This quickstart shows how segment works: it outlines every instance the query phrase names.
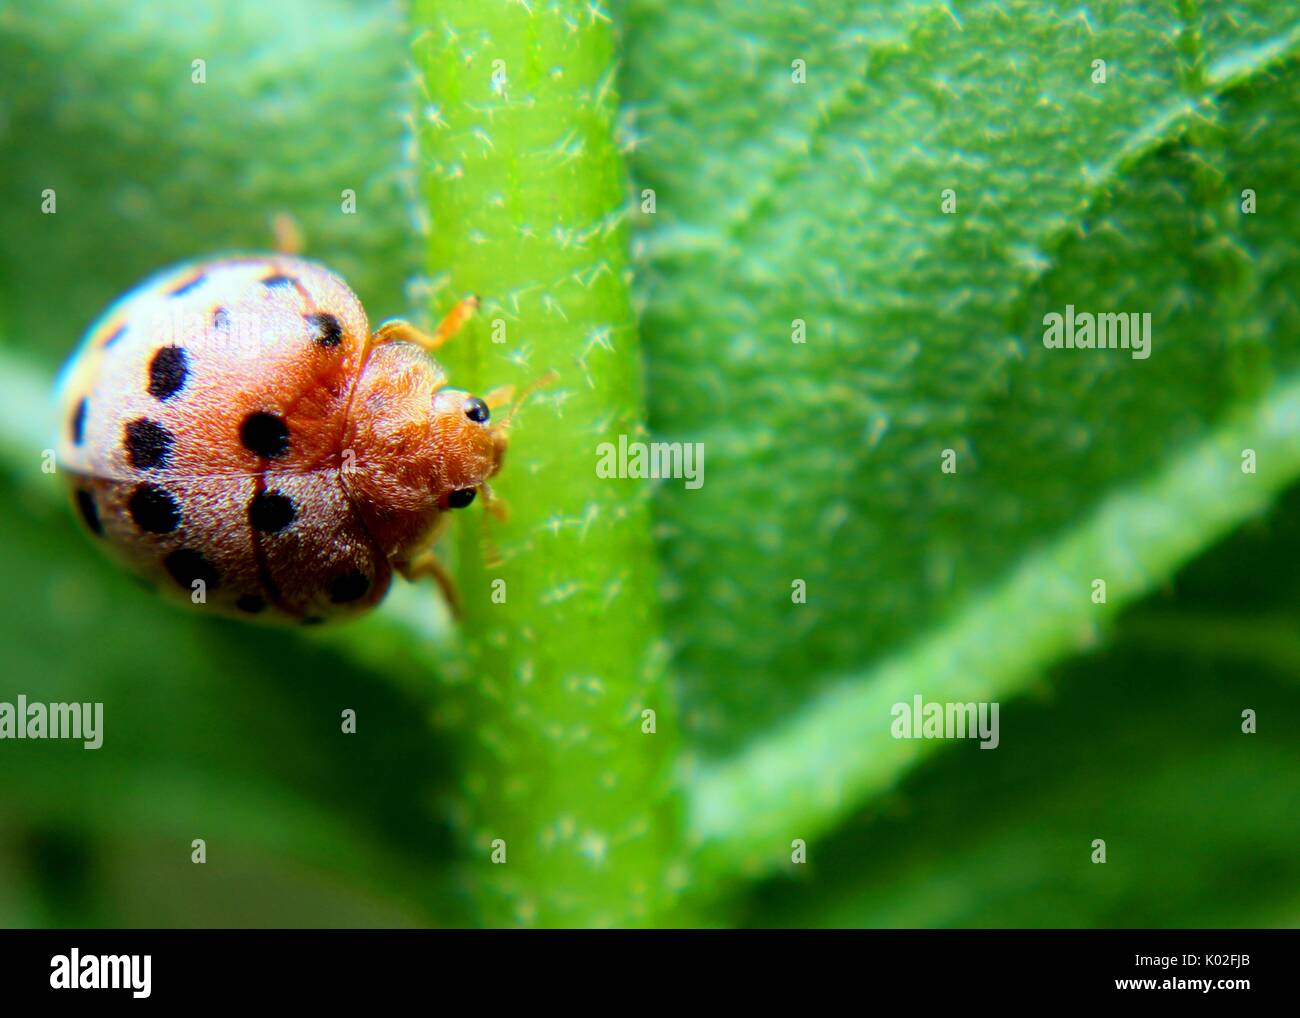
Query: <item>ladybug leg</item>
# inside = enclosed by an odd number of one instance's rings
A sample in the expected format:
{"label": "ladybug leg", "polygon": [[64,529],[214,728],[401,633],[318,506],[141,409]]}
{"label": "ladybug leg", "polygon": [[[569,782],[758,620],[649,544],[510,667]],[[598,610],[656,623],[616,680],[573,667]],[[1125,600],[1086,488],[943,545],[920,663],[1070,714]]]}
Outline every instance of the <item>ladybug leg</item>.
{"label": "ladybug leg", "polygon": [[455,583],[431,548],[416,553],[407,560],[395,563],[398,572],[408,581],[417,582],[426,578],[431,578],[436,582],[453,617],[458,620],[462,618],[461,602]]}
{"label": "ladybug leg", "polygon": [[505,524],[509,519],[509,511],[507,503],[494,493],[486,481],[480,485],[485,512],[480,535],[480,542],[484,565],[490,569],[494,569],[502,565],[504,561],[496,541],[494,531],[496,524]]}
{"label": "ladybug leg", "polygon": [[[483,503],[485,511],[499,523],[507,523],[510,517],[508,505],[500,496],[496,495],[486,481],[479,485],[484,497]],[[489,564],[499,564],[501,563],[489,561]],[[488,556],[491,558],[500,556]]]}
{"label": "ladybug leg", "polygon": [[288,213],[282,212],[275,215],[272,222],[272,232],[275,251],[280,254],[292,256],[300,255],[304,246],[302,231],[296,219]]}
{"label": "ladybug leg", "polygon": [[479,299],[473,295],[457,302],[439,324],[431,336],[405,320],[397,319],[385,323],[373,334],[372,343],[377,345],[385,342],[400,341],[410,342],[423,348],[426,352],[433,353],[454,336],[479,307]]}

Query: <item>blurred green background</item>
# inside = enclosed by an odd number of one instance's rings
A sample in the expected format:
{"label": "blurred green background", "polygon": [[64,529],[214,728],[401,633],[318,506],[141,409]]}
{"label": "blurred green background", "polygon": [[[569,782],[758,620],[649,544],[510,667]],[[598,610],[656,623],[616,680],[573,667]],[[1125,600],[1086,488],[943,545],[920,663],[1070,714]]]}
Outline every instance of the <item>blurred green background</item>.
{"label": "blurred green background", "polygon": [[[105,747],[0,741],[0,923],[9,926],[632,924],[903,926],[1294,926],[1300,918],[1300,319],[1300,17],[1276,3],[670,3],[313,3],[0,2],[0,479],[5,507],[0,545],[0,699],[104,701]],[[515,499],[525,505],[507,546],[540,541],[548,505],[587,500],[655,548],[654,569],[575,538],[560,557],[581,588],[572,617],[524,598],[512,632],[567,639],[530,689],[516,674],[524,658],[473,617],[452,629],[424,589],[400,588],[371,619],[333,632],[270,631],[194,617],[137,588],[84,539],[40,457],[53,431],[49,391],[58,366],[109,301],[170,262],[269,244],[271,216],[288,211],[302,224],[310,253],[345,276],[375,321],[401,314],[426,322],[494,262],[509,276],[522,341],[500,355],[526,375],[556,362],[573,378],[607,351],[606,379],[525,429]],[[598,488],[558,421],[631,431],[643,416],[652,437],[706,443],[705,487]],[[1001,747],[892,741],[889,705],[916,695],[1001,702]],[[1066,305],[1153,314],[1153,356],[1043,350],[1041,317]],[[497,879],[481,839],[494,814],[513,831],[514,879]],[[602,689],[628,725],[618,736],[594,726],[585,697]],[[604,674],[580,656],[627,633],[637,646]],[[559,567],[542,552],[516,566],[525,591]],[[598,185],[614,202],[599,221],[581,201]],[[659,714],[653,754],[638,725],[646,702]],[[496,796],[514,766],[530,794]],[[510,54],[508,87],[491,77],[496,52]],[[570,810],[539,804],[554,787],[574,796]],[[339,734],[342,709],[358,711],[357,735]],[[357,191],[358,215],[339,214],[342,189]],[[196,837],[208,840],[207,865],[189,862]],[[1241,733],[1242,710],[1258,712],[1258,734]],[[1240,471],[1245,447],[1258,451],[1258,473]],[[1094,838],[1107,840],[1107,864],[1090,862]],[[44,189],[57,191],[58,214],[41,214]],[[513,755],[510,733],[541,733]],[[512,115],[550,135],[508,129]]]}

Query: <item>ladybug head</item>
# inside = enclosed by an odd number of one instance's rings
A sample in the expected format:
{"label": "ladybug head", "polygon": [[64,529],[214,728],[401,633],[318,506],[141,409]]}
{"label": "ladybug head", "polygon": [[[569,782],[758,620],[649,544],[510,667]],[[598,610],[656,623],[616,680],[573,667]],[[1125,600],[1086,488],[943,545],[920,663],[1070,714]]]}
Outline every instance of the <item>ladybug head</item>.
{"label": "ladybug head", "polygon": [[439,499],[439,508],[463,508],[473,501],[477,489],[500,469],[504,443],[500,429],[490,425],[491,413],[485,401],[462,390],[443,388],[434,394],[430,430],[441,461],[437,482],[444,490]]}
{"label": "ladybug head", "polygon": [[444,473],[451,487],[440,503],[441,508],[462,508],[474,500],[475,491],[501,470],[508,445],[509,428],[514,415],[527,398],[537,389],[554,381],[559,376],[554,372],[548,372],[525,387],[512,401],[499,422],[491,424],[491,411],[485,401],[459,390],[443,389],[434,397],[434,416],[441,425],[439,432],[445,439],[448,452]]}

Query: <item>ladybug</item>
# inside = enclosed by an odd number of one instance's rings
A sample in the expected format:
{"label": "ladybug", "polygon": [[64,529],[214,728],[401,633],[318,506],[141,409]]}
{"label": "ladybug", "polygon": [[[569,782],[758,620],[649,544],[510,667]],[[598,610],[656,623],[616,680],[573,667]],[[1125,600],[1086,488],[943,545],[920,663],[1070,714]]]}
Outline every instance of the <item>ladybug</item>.
{"label": "ladybug", "polygon": [[508,387],[481,399],[447,386],[443,371],[429,356],[476,310],[476,298],[460,301],[432,336],[396,319],[371,332],[361,303],[342,279],[318,263],[287,255],[260,255],[187,263],[148,279],[114,304],[91,330],[61,377],[59,462],[79,517],[94,538],[142,578],[211,612],[269,621],[314,623],[357,616],[383,599],[395,570],[407,578],[434,577],[455,609],[455,590],[430,549],[450,511],[470,505],[478,491],[491,503],[487,481],[502,468],[508,422],[492,425],[490,405],[510,400]]}

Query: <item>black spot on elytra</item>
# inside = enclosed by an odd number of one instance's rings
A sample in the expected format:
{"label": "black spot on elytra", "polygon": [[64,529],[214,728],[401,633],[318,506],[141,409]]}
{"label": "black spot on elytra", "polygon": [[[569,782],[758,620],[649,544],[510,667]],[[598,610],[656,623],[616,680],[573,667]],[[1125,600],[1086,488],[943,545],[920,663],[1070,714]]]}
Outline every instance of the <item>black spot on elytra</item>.
{"label": "black spot on elytra", "polygon": [[328,313],[312,313],[304,316],[312,331],[312,340],[319,346],[323,348],[332,348],[338,346],[342,339],[343,334],[341,326],[336,316]]}
{"label": "black spot on elytra", "polygon": [[164,567],[180,587],[192,591],[195,581],[202,580],[206,588],[215,588],[219,584],[220,576],[215,566],[199,551],[187,548],[182,548],[168,554],[163,560]]}
{"label": "black spot on elytra", "polygon": [[168,291],[168,295],[174,297],[178,297],[190,292],[202,284],[206,277],[204,273],[199,273],[195,276],[182,282]]}
{"label": "black spot on elytra", "polygon": [[277,533],[292,523],[296,515],[296,510],[291,499],[277,491],[258,493],[249,503],[248,514],[249,520],[254,529],[266,533]]}
{"label": "black spot on elytra", "polygon": [[255,594],[246,594],[240,596],[236,603],[237,608],[241,611],[251,614],[256,614],[262,612],[266,606],[264,599],[260,596]]}
{"label": "black spot on elytra", "polygon": [[72,442],[76,445],[81,445],[84,440],[84,428],[88,402],[84,396],[76,405],[70,420],[70,430]]}
{"label": "black spot on elytra", "polygon": [[287,425],[279,415],[262,410],[248,415],[244,420],[240,430],[240,438],[243,445],[250,451],[262,457],[273,458],[283,455],[289,448],[289,433]]}
{"label": "black spot on elytra", "polygon": [[188,373],[188,358],[185,350],[180,346],[170,345],[157,350],[150,362],[148,392],[157,399],[163,402],[184,389]]}
{"label": "black spot on elytra", "polygon": [[89,491],[80,488],[76,494],[77,505],[83,519],[89,529],[97,536],[102,536],[103,532],[102,523],[93,497]]}
{"label": "black spot on elytra", "polygon": [[263,286],[269,289],[284,287],[294,285],[295,281],[291,276],[280,274],[273,274],[262,279],[261,282]]}
{"label": "black spot on elytra", "polygon": [[370,581],[364,574],[356,572],[339,575],[329,584],[329,596],[332,603],[340,604],[355,601],[364,596],[369,589]]}
{"label": "black spot on elytra", "polygon": [[165,490],[155,485],[144,483],[136,487],[128,501],[128,510],[134,523],[143,531],[156,534],[165,534],[174,531],[179,525],[181,517],[180,509],[175,499]]}
{"label": "black spot on elytra", "polygon": [[140,469],[156,469],[165,467],[169,459],[174,437],[170,431],[161,425],[146,418],[139,418],[128,423],[125,428],[124,441],[128,459],[133,467]]}
{"label": "black spot on elytra", "polygon": [[229,315],[225,308],[218,308],[213,312],[212,324],[214,329],[223,331],[229,328]]}
{"label": "black spot on elytra", "polygon": [[125,324],[121,324],[101,342],[101,347],[106,349],[112,346],[121,338],[125,331]]}

